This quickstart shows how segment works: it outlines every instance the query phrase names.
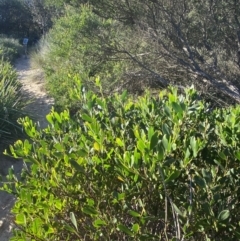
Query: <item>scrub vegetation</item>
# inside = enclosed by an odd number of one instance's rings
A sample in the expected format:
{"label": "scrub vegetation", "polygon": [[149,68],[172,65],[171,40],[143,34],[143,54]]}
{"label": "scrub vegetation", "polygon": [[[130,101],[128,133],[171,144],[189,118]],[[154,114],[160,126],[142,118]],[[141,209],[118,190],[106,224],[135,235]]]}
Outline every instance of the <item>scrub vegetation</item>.
{"label": "scrub vegetation", "polygon": [[[29,117],[6,115],[5,102],[0,113],[1,119],[5,120],[4,125],[0,123],[0,134],[7,132],[6,123],[14,122],[19,117],[16,127],[25,129],[26,139],[17,138],[15,144],[10,145],[6,154],[23,160],[25,164],[21,176],[17,178],[11,168],[2,189],[17,196],[17,200],[12,210],[16,224],[11,241],[34,240],[38,241],[75,240],[126,240],[207,241],[240,240],[239,166],[240,150],[240,6],[236,0],[223,1],[215,0],[178,0],[128,0],[124,1],[98,0],[63,0],[27,1],[15,0],[29,15],[28,35],[32,49],[30,56],[32,64],[43,69],[47,94],[54,98],[55,106],[47,116],[48,127],[40,130]],[[8,63],[3,60],[1,82],[13,95],[1,91],[16,100],[7,106],[22,105],[16,74]],[[0,33],[21,40],[21,27],[18,32],[14,29]],[[1,53],[12,53],[5,44]],[[9,2],[0,0],[0,5],[7,7]]]}

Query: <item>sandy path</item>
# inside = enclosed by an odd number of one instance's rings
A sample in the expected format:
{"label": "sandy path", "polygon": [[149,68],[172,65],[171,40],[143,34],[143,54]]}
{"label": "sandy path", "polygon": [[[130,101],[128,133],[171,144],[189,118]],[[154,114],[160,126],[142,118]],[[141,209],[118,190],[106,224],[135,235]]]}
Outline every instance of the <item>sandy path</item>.
{"label": "sandy path", "polygon": [[[36,118],[36,120],[39,124],[40,128],[44,128],[47,125],[45,117],[50,110],[53,104],[53,99],[48,97],[44,90],[44,86],[43,75],[39,69],[32,69],[30,66],[29,59],[24,57],[18,59],[15,65],[19,78],[19,79],[23,85],[23,92],[27,99],[32,99],[31,104],[28,105],[27,110],[31,111]],[[11,195],[0,190],[0,241],[9,241],[11,236],[12,224],[11,219],[12,219],[10,211],[14,203],[14,197]],[[15,160],[4,156],[0,155],[0,161],[1,165],[0,170],[0,174],[4,176],[7,175],[9,167],[13,166],[16,173],[20,173],[22,168],[22,161]]]}

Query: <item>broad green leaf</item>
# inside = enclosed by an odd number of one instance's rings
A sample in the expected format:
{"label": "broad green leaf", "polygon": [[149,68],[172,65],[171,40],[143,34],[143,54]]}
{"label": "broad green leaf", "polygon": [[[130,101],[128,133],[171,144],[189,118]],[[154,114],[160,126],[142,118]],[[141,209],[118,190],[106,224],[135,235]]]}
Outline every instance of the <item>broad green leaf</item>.
{"label": "broad green leaf", "polygon": [[144,143],[140,138],[137,143],[137,146],[139,150],[143,153],[145,148],[145,144]]}
{"label": "broad green leaf", "polygon": [[76,230],[64,221],[63,224],[63,228],[66,229],[66,230],[71,232],[74,233],[76,232]]}
{"label": "broad green leaf", "polygon": [[75,160],[70,160],[71,165],[78,171],[82,173],[85,173],[85,171],[83,167],[84,166],[79,165]]}
{"label": "broad green leaf", "polygon": [[166,135],[168,138],[171,134],[171,132],[169,126],[165,123],[162,125],[162,130],[165,136]]}
{"label": "broad green leaf", "polygon": [[16,215],[16,219],[15,219],[17,224],[22,225],[26,225],[26,218],[24,214],[22,213]]}
{"label": "broad green leaf", "polygon": [[152,135],[150,143],[150,150],[153,150],[156,146],[158,142],[159,138],[158,137],[158,133],[156,132]]}
{"label": "broad green leaf", "polygon": [[120,138],[116,138],[116,143],[121,147],[125,146],[124,145],[124,144]]}
{"label": "broad green leaf", "polygon": [[218,220],[223,221],[229,218],[230,214],[230,211],[228,210],[224,210],[220,212],[218,216]]}
{"label": "broad green leaf", "polygon": [[93,207],[86,205],[83,207],[83,211],[85,214],[92,215],[97,215],[98,213]]}
{"label": "broad green leaf", "polygon": [[32,224],[31,228],[32,226],[32,230],[33,234],[38,235],[41,228],[42,222],[40,218],[37,218],[33,220]]}
{"label": "broad green leaf", "polygon": [[106,222],[100,219],[98,219],[93,222],[94,227],[98,228],[104,225],[106,225]]}
{"label": "broad green leaf", "polygon": [[63,204],[61,200],[55,200],[55,207],[60,210],[62,209]]}
{"label": "broad green leaf", "polygon": [[84,113],[84,114],[81,115],[82,119],[90,123],[93,121],[91,117],[88,115]]}
{"label": "broad green leaf", "polygon": [[103,109],[105,106],[104,100],[103,102],[101,99],[97,99],[96,101],[98,105],[99,110],[100,109]]}
{"label": "broad green leaf", "polygon": [[86,151],[82,149],[80,151],[79,149],[76,153],[78,157],[86,157],[88,155],[87,151]]}
{"label": "broad green leaf", "polygon": [[46,116],[47,121],[51,124],[53,124],[53,121],[51,113],[47,115]]}
{"label": "broad green leaf", "polygon": [[95,84],[97,87],[101,87],[101,82],[99,77],[98,75],[95,79]]}
{"label": "broad green leaf", "polygon": [[133,232],[136,233],[138,232],[140,228],[139,224],[134,224],[132,227]]}
{"label": "broad green leaf", "polygon": [[173,203],[172,202],[173,207],[176,212],[177,213],[182,216],[185,216],[183,214],[177,206]]}
{"label": "broad green leaf", "polygon": [[223,160],[226,160],[227,158],[225,154],[223,153],[225,152],[220,152],[219,155]]}
{"label": "broad green leaf", "polygon": [[174,102],[173,101],[172,106],[173,108],[176,113],[181,112],[182,112],[182,108],[181,107],[178,103]]}
{"label": "broad green leaf", "polygon": [[169,117],[171,117],[171,112],[168,106],[164,106],[164,110],[166,115]]}
{"label": "broad green leaf", "polygon": [[133,235],[132,231],[125,226],[121,224],[119,224],[118,227],[118,229],[122,231],[128,235],[131,236]]}
{"label": "broad green leaf", "polygon": [[87,199],[87,204],[92,207],[92,205],[93,207],[95,203],[93,199]]}
{"label": "broad green leaf", "polygon": [[182,172],[178,170],[174,170],[165,181],[167,183],[177,178],[178,178],[181,173]]}
{"label": "broad green leaf", "polygon": [[193,156],[196,157],[197,155],[198,148],[196,139],[194,138],[196,137],[191,137],[190,140],[190,144],[193,151]]}
{"label": "broad green leaf", "polygon": [[204,179],[199,176],[194,176],[194,181],[196,184],[198,186],[202,188],[205,188],[206,187],[206,183]]}
{"label": "broad green leaf", "polygon": [[127,98],[127,94],[128,96],[127,90],[124,90],[121,96],[121,99],[123,103]]}
{"label": "broad green leaf", "polygon": [[185,111],[186,109],[186,105],[183,103],[180,104],[182,110]]}
{"label": "broad green leaf", "polygon": [[160,146],[159,144],[158,151],[158,160],[161,161],[164,159],[164,149],[161,144]]}
{"label": "broad green leaf", "polygon": [[138,213],[132,210],[128,212],[131,216],[136,217],[140,217],[142,216]]}
{"label": "broad green leaf", "polygon": [[187,166],[191,160],[190,158],[189,160],[190,154],[189,148],[187,148],[185,152],[184,161],[184,165]]}
{"label": "broad green leaf", "polygon": [[235,152],[235,156],[240,162],[240,151],[236,151],[238,152]]}
{"label": "broad green leaf", "polygon": [[167,139],[166,135],[164,135],[162,141],[164,147],[166,151],[168,151],[169,145],[168,139]]}
{"label": "broad green leaf", "polygon": [[62,144],[60,143],[56,143],[54,146],[54,147],[57,151],[62,152],[64,151],[64,148]]}
{"label": "broad green leaf", "polygon": [[62,123],[62,120],[60,115],[56,112],[54,112],[54,116],[59,123]]}
{"label": "broad green leaf", "polygon": [[94,148],[96,151],[100,151],[100,146],[96,141],[94,144]]}
{"label": "broad green leaf", "polygon": [[71,221],[75,227],[78,232],[78,230],[77,222],[75,216],[73,212],[70,212],[70,217]]}
{"label": "broad green leaf", "polygon": [[30,150],[31,150],[32,146],[27,139],[26,141],[25,139],[24,144],[24,151],[25,155],[28,155]]}
{"label": "broad green leaf", "polygon": [[151,140],[151,139],[154,134],[154,129],[151,125],[148,130],[148,139]]}

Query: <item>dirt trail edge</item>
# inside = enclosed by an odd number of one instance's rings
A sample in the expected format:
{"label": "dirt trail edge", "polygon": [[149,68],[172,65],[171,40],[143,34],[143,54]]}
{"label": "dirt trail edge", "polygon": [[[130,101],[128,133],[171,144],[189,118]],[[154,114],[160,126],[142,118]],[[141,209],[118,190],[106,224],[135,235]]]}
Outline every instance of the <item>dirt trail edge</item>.
{"label": "dirt trail edge", "polygon": [[[35,121],[39,123],[40,128],[46,127],[47,123],[45,117],[49,112],[54,102],[51,98],[47,96],[46,92],[44,90],[44,85],[43,74],[39,69],[35,69],[31,68],[29,58],[26,58],[23,56],[16,61],[15,68],[18,74],[18,78],[23,86],[22,90],[24,94],[27,99],[32,100],[26,109],[34,114],[36,119]],[[15,200],[13,196],[5,192],[0,191],[0,241],[9,241],[11,236],[11,232],[13,227],[12,216],[10,212]],[[22,168],[22,161],[16,160],[0,155],[0,174],[4,176],[8,174],[8,169],[13,165],[15,172],[20,173]]]}

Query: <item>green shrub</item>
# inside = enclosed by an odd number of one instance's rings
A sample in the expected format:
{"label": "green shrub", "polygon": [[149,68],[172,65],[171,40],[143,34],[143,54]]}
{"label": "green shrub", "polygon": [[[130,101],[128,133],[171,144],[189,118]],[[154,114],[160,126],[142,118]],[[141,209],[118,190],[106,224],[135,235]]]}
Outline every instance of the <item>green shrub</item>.
{"label": "green shrub", "polygon": [[82,6],[80,10],[67,9],[65,15],[57,20],[54,26],[45,38],[40,43],[40,51],[37,58],[35,57],[36,61],[42,64],[46,77],[46,86],[51,96],[55,99],[55,104],[63,108],[75,105],[68,97],[69,94],[72,88],[72,82],[67,75],[81,75],[85,74],[86,78],[84,82],[87,87],[91,88],[92,83],[88,79],[97,76],[104,77],[104,81],[102,84],[105,90],[110,90],[114,83],[120,80],[124,69],[126,68],[126,60],[111,52],[110,44],[115,45],[115,38],[119,37],[121,33],[115,31],[116,29],[115,22],[111,20],[104,20],[94,14],[89,6]]}
{"label": "green shrub", "polygon": [[23,48],[18,41],[18,40],[11,38],[8,37],[4,35],[0,35],[0,58],[1,60],[4,56],[4,60],[5,59],[11,62],[13,62],[16,58],[20,57],[21,53],[23,52]]}
{"label": "green shrub", "polygon": [[[10,148],[13,156],[23,158],[26,163],[31,163],[22,173],[23,182],[16,180],[13,174],[13,169],[9,171],[8,182],[4,184],[4,189],[18,197],[12,212],[16,215],[16,227],[12,240],[118,240],[192,240],[196,241],[211,240],[238,240],[240,236],[239,218],[240,206],[239,200],[240,172],[239,162],[240,158],[240,107],[210,112],[207,105],[198,100],[196,92],[192,87],[181,94],[177,94],[177,89],[173,88],[161,92],[154,98],[149,94],[133,99],[124,92],[120,95],[109,96],[104,98],[84,89],[78,79],[78,88],[73,89],[72,96],[79,100],[81,110],[74,120],[70,118],[68,111],[60,113],[53,111],[46,116],[50,126],[41,131],[37,131],[36,126],[29,118],[21,119],[22,124],[32,141],[18,141]],[[95,83],[99,87],[99,79]]]}
{"label": "green shrub", "polygon": [[21,84],[17,79],[17,75],[15,71],[10,64],[2,59],[0,62],[0,143],[8,143],[13,140],[20,137],[23,133],[22,127],[17,122],[18,118],[22,117],[27,113],[23,110],[26,105],[27,104],[23,102],[23,98],[21,92]]}

